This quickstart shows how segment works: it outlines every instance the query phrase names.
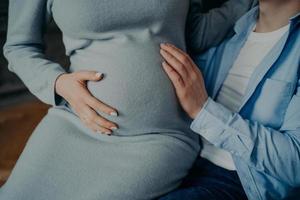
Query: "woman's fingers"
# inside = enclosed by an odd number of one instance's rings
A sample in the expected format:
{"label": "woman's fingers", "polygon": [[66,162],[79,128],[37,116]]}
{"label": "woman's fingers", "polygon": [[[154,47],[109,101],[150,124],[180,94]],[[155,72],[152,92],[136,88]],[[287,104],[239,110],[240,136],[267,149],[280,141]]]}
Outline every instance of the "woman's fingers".
{"label": "woman's fingers", "polygon": [[180,62],[177,58],[172,55],[174,54],[172,54],[167,51],[163,49],[161,49],[160,52],[162,56],[168,64],[174,68],[180,75],[184,79],[186,79],[188,75],[187,75],[188,73],[186,69],[186,68],[183,63]]}
{"label": "woman's fingers", "polygon": [[[118,125],[104,118],[97,113],[98,112],[106,113],[107,114],[113,116],[118,116],[118,114],[116,110],[107,105],[103,103],[92,95],[87,89],[85,84],[83,84],[80,92],[81,96],[80,101],[84,103],[84,106],[81,106],[80,113],[78,114],[82,115],[81,119],[82,118],[87,126],[93,130],[106,134],[111,134],[113,129],[114,130],[118,129]],[[77,77],[80,81],[84,81],[88,80],[89,81],[93,80],[97,81],[97,77],[99,81],[102,77],[102,74],[100,74],[94,71],[78,71],[80,72],[75,72],[77,73]]]}
{"label": "woman's fingers", "polygon": [[[112,116],[117,116],[118,114],[118,112],[113,108],[105,104],[96,98],[92,96],[92,95],[85,87],[81,94],[84,100],[84,102],[94,109],[96,111],[103,112]],[[95,81],[96,79],[100,80],[103,78],[103,74],[93,71],[78,71],[80,72],[75,72],[79,74],[78,75],[79,79],[84,80],[91,80],[94,78]]]}
{"label": "woman's fingers", "polygon": [[107,105],[94,97],[90,95],[90,96],[87,97],[86,103],[96,111],[98,112],[102,112],[112,116],[118,116],[118,112],[113,108]]}
{"label": "woman's fingers", "polygon": [[94,122],[100,126],[105,128],[109,130],[117,130],[118,128],[118,126],[114,123],[111,122],[104,118],[100,116],[96,116],[93,121]]}
{"label": "woman's fingers", "polygon": [[85,124],[94,130],[96,127],[97,131],[99,131],[106,134],[111,134],[112,132],[112,130],[116,130],[118,127],[115,123],[111,122],[104,118],[100,116],[91,108],[87,105],[86,105],[81,112],[80,117],[81,115],[81,118]]}
{"label": "woman's fingers", "polygon": [[162,64],[165,71],[170,79],[174,85],[176,90],[177,91],[181,90],[184,86],[184,83],[181,77],[176,70],[173,69],[167,62],[163,62]]}
{"label": "woman's fingers", "polygon": [[76,71],[78,72],[74,72],[74,76],[75,74],[79,80],[88,81],[86,80],[91,81],[98,81],[102,79],[103,78],[103,74],[99,72],[95,71]]}
{"label": "woman's fingers", "polygon": [[107,135],[111,135],[111,131],[110,130],[100,126],[97,124],[88,122],[87,120],[85,123],[85,119],[82,119],[83,122],[84,120],[85,125],[92,130],[97,133],[105,134]]}
{"label": "woman's fingers", "polygon": [[96,98],[92,96],[86,85],[86,81],[98,81],[102,79],[103,75],[95,71],[78,71],[70,74],[65,74],[58,77],[56,81],[56,92],[64,98],[68,102],[75,112],[78,117],[83,121],[86,126],[95,131],[108,134],[111,134],[113,129],[114,130],[118,128],[116,124],[106,119],[101,116],[99,116],[97,112],[101,112],[106,113],[112,116],[117,116],[118,114],[116,110],[105,104]]}

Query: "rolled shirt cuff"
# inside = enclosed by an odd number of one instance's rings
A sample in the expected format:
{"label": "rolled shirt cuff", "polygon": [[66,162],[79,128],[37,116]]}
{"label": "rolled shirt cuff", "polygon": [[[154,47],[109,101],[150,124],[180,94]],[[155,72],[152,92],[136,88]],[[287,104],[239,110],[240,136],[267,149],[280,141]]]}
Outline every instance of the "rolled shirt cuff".
{"label": "rolled shirt cuff", "polygon": [[198,133],[211,142],[219,139],[223,132],[229,119],[231,118],[232,114],[231,112],[230,112],[221,105],[217,103],[209,97],[201,110],[193,121],[190,127],[192,130]]}
{"label": "rolled shirt cuff", "polygon": [[239,132],[231,127],[232,124],[235,123],[235,119],[237,115],[222,105],[216,102],[209,97],[201,110],[191,124],[190,127],[193,131],[199,134],[215,146],[226,150],[235,155],[240,156],[247,152],[248,148],[241,142],[240,137],[244,137]]}

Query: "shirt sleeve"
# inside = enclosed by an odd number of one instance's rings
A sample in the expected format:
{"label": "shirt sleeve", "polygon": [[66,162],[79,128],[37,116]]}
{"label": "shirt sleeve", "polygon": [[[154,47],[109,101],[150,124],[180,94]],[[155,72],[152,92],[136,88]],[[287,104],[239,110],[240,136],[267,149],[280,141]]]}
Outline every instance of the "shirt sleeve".
{"label": "shirt sleeve", "polygon": [[288,184],[293,185],[300,183],[300,175],[299,171],[300,161],[300,79],[298,82],[298,90],[291,100],[285,115],[283,124],[279,130],[276,130],[270,127],[267,127],[257,122],[244,119],[238,114],[232,112],[220,104],[209,98],[203,108],[199,113],[191,125],[191,129],[201,135],[214,145],[227,151],[245,161],[250,166],[261,172],[266,173]]}
{"label": "shirt sleeve", "polygon": [[188,48],[193,54],[202,52],[210,47],[218,45],[228,34],[234,25],[236,21],[250,9],[256,5],[257,5],[257,0],[230,0],[224,3],[221,7],[213,9],[206,13],[202,13],[203,7],[203,0],[191,0],[190,10],[187,22],[187,40]]}
{"label": "shirt sleeve", "polygon": [[57,105],[62,102],[62,98],[55,93],[55,82],[58,76],[66,72],[59,64],[46,59],[45,54],[44,34],[46,30],[46,26],[50,21],[51,17],[49,0],[32,0],[28,1],[20,0],[9,0],[9,13],[8,26],[7,39],[3,49],[4,55],[7,59],[9,64],[8,65],[9,70],[17,74],[32,93],[45,103],[52,105]]}

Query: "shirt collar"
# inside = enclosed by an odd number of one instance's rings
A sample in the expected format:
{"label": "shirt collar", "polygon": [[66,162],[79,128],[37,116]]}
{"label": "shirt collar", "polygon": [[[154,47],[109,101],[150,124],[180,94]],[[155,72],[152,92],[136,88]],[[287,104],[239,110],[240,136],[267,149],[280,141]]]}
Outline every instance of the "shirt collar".
{"label": "shirt collar", "polygon": [[294,27],[296,27],[300,22],[300,12],[298,13],[294,16],[291,18],[290,19],[291,22]]}
{"label": "shirt collar", "polygon": [[[245,34],[249,32],[250,29],[251,31],[253,27],[256,23],[258,18],[259,12],[259,6],[256,6],[247,13],[237,21],[235,26],[234,29],[235,33],[238,34]],[[296,27],[300,22],[300,12],[290,18],[291,28]]]}
{"label": "shirt collar", "polygon": [[291,18],[289,19],[292,21],[298,21],[299,23],[300,17],[300,12],[298,13],[294,16]]}

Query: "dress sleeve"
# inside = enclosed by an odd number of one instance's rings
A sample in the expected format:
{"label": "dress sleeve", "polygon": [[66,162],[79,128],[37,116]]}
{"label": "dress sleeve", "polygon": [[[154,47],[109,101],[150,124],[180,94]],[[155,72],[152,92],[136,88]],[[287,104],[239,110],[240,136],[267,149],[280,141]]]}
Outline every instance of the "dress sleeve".
{"label": "dress sleeve", "polygon": [[32,93],[45,103],[52,105],[58,105],[62,99],[55,92],[55,82],[58,76],[66,72],[59,64],[46,59],[45,52],[44,35],[47,25],[51,19],[50,4],[48,0],[32,0],[28,1],[20,0],[9,0],[9,13],[8,26],[7,39],[3,49],[4,55],[8,61],[8,66],[9,70],[17,74]]}
{"label": "dress sleeve", "polygon": [[257,0],[230,0],[224,3],[221,7],[213,9],[206,13],[203,12],[204,9],[203,0],[191,0],[189,16],[187,22],[187,42],[188,48],[193,54],[202,52],[210,47],[218,45],[228,34],[234,25],[236,21],[250,9],[256,5],[257,5]]}

